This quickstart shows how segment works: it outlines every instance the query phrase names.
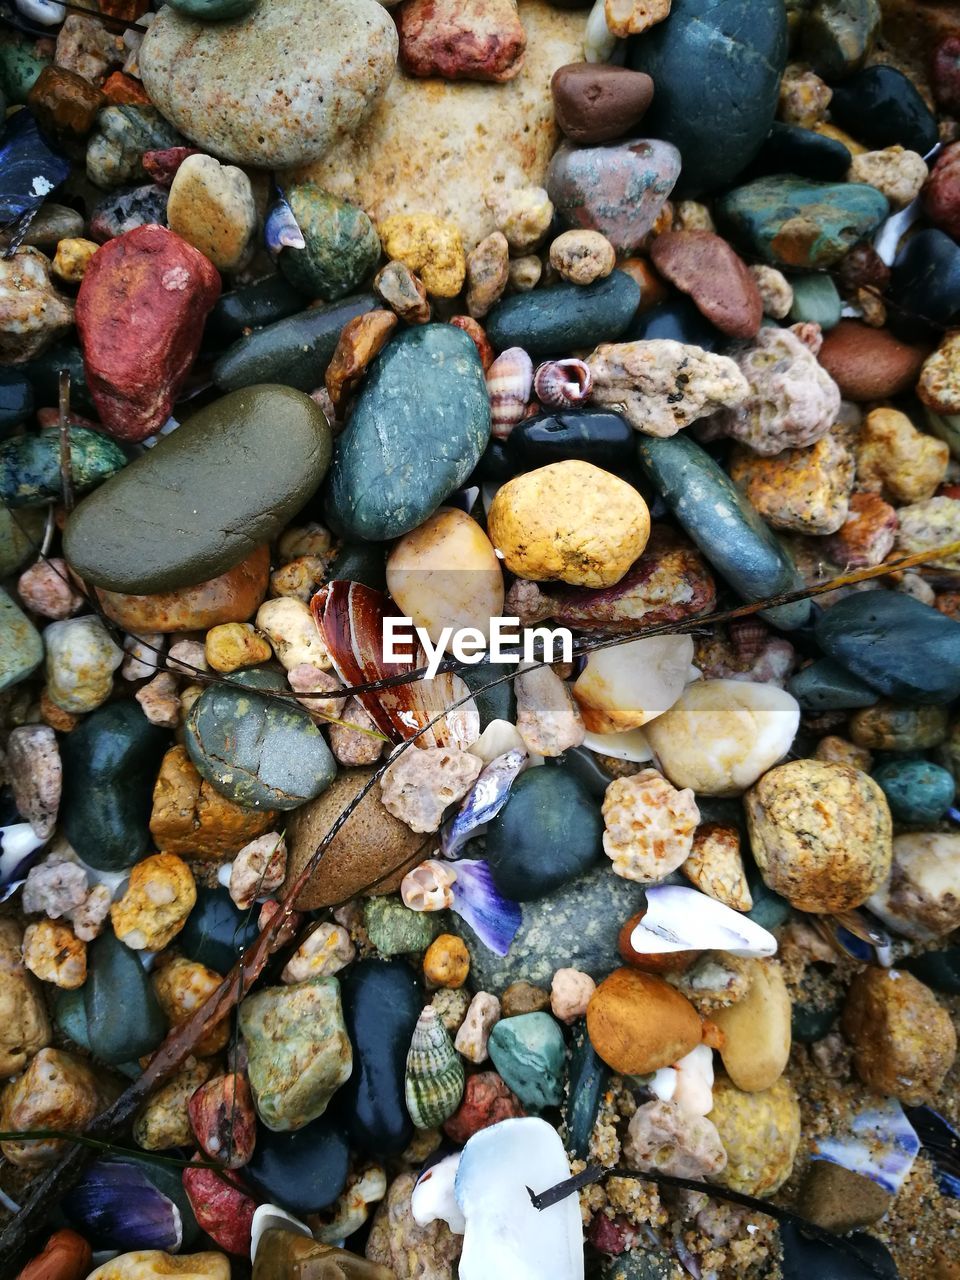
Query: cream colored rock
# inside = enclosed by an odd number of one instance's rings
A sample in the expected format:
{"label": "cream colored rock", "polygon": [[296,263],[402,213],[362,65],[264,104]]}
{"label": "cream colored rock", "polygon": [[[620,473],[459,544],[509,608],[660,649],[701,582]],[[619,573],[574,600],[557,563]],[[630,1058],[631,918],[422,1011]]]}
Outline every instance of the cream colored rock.
{"label": "cream colored rock", "polygon": [[24,967],[21,952],[23,932],[17,921],[11,917],[0,918],[0,1081],[23,1070],[32,1056],[51,1042],[51,1029],[42,994],[38,985]]}
{"label": "cream colored rock", "polygon": [[596,733],[617,733],[640,727],[666,712],[679,698],[688,680],[694,653],[692,637],[680,635],[641,639],[594,652],[588,656],[585,668],[573,686],[573,694],[579,706],[586,729]]}
{"label": "cream colored rock", "polygon": [[399,67],[366,121],[318,162],[301,169],[296,178],[313,180],[325,189],[364,208],[377,224],[390,215],[427,210],[458,224],[467,251],[494,230],[502,229],[513,246],[510,232],[497,222],[487,200],[526,186],[541,187],[558,138],[549,79],[559,66],[581,60],[586,13],[556,9],[546,0],[520,0],[519,15],[527,37],[525,64],[519,74],[505,85],[408,77]]}
{"label": "cream colored rock", "polygon": [[212,156],[199,154],[187,157],[178,169],[170,189],[167,207],[167,223],[170,228],[203,254],[223,273],[238,270],[250,253],[257,226],[257,213],[251,181],[243,169],[222,164]]}
{"label": "cream colored rock", "polygon": [[114,643],[100,619],[94,615],[51,623],[43,633],[46,656],[47,692],[51,701],[62,710],[77,714],[92,711],[108,699],[113,688],[113,673],[123,662],[124,652]]}
{"label": "cream colored rock", "polygon": [[322,670],[328,670],[332,665],[326,645],[306,604],[292,597],[282,597],[265,601],[257,611],[256,626],[268,639],[277,658],[288,672],[302,664],[309,664]]}
{"label": "cream colored rock", "polygon": [[724,1067],[734,1084],[745,1092],[757,1092],[769,1088],[780,1078],[788,1062],[791,1045],[791,1001],[780,966],[775,960],[747,960],[751,982],[747,996],[739,1002],[713,1012],[712,1019],[724,1033],[725,1040],[720,1052]]}
{"label": "cream colored rock", "polygon": [[925,942],[960,928],[960,834],[946,831],[908,832],[893,840],[893,861],[889,878],[865,905],[892,928],[910,938]]}
{"label": "cream colored rock", "polygon": [[186,1280],[230,1280],[231,1270],[230,1263],[225,1255],[213,1251],[186,1255],[175,1256],[162,1251],[140,1250],[119,1255],[92,1271],[87,1280]]}
{"label": "cream colored rock", "polygon": [[606,24],[611,33],[618,38],[624,38],[641,33],[669,16],[671,8],[671,0],[604,0],[604,9]]}
{"label": "cream colored rock", "polygon": [[528,752],[541,756],[557,756],[583,742],[585,730],[578,708],[567,686],[549,666],[542,666],[523,671],[514,682],[518,711],[516,727]]}
{"label": "cream colored rock", "polygon": [[607,787],[602,807],[605,828],[603,836],[604,851],[612,861],[614,874],[644,883],[656,883],[677,869],[689,855],[700,816],[692,790],[676,790],[656,769],[646,769],[627,777],[614,779]]}
{"label": "cream colored rock", "polygon": [[921,155],[898,145],[875,151],[870,151],[853,156],[848,173],[848,181],[871,185],[885,195],[894,211],[903,209],[917,197],[928,176],[928,169]]}
{"label": "cream colored rock", "polygon": [[455,632],[468,627],[478,629],[485,640],[489,639],[491,618],[502,615],[504,599],[503,575],[492,545],[480,525],[462,510],[441,507],[430,519],[401,538],[394,546],[388,558],[386,572],[389,593],[404,614],[425,629],[434,643],[439,643],[444,629],[450,627]]}
{"label": "cream colored rock", "polygon": [[722,796],[737,795],[745,790],[787,753],[799,727],[800,707],[792,695],[772,685],[723,680],[696,682],[687,686],[676,705],[645,727],[644,732],[666,776],[678,787],[689,787],[698,794]]}
{"label": "cream colored rock", "polygon": [[382,805],[394,816],[402,821],[414,832],[425,833],[438,830],[444,810],[467,793],[483,766],[479,758],[455,748],[425,748],[405,751],[388,767],[380,781]]}
{"label": "cream colored rock", "polygon": [[464,1020],[456,1034],[454,1044],[457,1052],[470,1061],[478,1065],[487,1060],[489,1036],[501,1016],[501,1005],[499,999],[493,994],[480,991],[473,998],[466,1013]]}

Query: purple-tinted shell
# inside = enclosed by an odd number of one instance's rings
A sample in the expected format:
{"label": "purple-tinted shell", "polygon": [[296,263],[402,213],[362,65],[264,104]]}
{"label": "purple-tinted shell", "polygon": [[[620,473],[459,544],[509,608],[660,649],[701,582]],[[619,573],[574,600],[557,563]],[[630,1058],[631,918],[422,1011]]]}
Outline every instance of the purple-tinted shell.
{"label": "purple-tinted shell", "polygon": [[495,888],[488,864],[485,860],[459,860],[456,867],[457,879],[453,886],[454,900],[451,909],[468,923],[483,943],[497,955],[505,956],[522,921],[522,911],[519,903],[502,897]]}
{"label": "purple-tinted shell", "polygon": [[578,405],[587,400],[592,390],[592,373],[587,364],[578,358],[570,358],[545,362],[539,365],[534,376],[534,394],[543,407],[560,409]]}
{"label": "purple-tinted shell", "polygon": [[846,1132],[818,1139],[812,1154],[814,1158],[824,1159],[869,1178],[894,1195],[898,1194],[920,1149],[920,1139],[899,1102],[891,1097],[873,1103],[854,1115]]}
{"label": "purple-tinted shell", "polygon": [[183,1225],[180,1211],[176,1204],[159,1190],[135,1164],[122,1161],[98,1161],[89,1166],[82,1182],[62,1197],[62,1209],[73,1225],[98,1248],[126,1251],[149,1250],[178,1251],[183,1241]]}
{"label": "purple-tinted shell", "polygon": [[0,902],[6,901],[24,882],[31,867],[37,862],[47,841],[36,836],[30,823],[16,823],[0,828]]}
{"label": "purple-tinted shell", "polygon": [[512,785],[527,759],[527,753],[519,749],[514,749],[497,757],[483,769],[463,801],[457,814],[442,826],[440,843],[441,851],[447,858],[454,858],[468,841],[503,808],[509,796]]}
{"label": "purple-tinted shell", "polygon": [[304,249],[306,242],[292,209],[282,192],[272,207],[266,220],[264,233],[266,246],[271,256],[277,257],[284,248]]}

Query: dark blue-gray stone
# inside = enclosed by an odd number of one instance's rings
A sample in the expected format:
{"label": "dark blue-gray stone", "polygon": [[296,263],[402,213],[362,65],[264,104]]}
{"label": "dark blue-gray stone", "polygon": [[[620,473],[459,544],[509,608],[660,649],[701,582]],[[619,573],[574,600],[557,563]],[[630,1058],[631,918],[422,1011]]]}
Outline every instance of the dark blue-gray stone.
{"label": "dark blue-gray stone", "polygon": [[236,907],[225,888],[213,889],[198,885],[196,902],[177,938],[177,948],[185,956],[204,965],[222,975],[227,973],[238,960],[241,952],[253,942],[259,932],[255,912],[243,911]]}
{"label": "dark blue-gray stone", "polygon": [[906,957],[900,964],[922,981],[936,990],[953,995],[960,995],[960,945],[941,950],[925,952],[920,955]]}
{"label": "dark blue-gray stone", "polygon": [[329,480],[327,515],[336,529],[347,537],[380,542],[399,536],[421,524],[470,476],[490,437],[490,405],[482,366],[473,341],[459,327],[443,324],[428,324],[404,330],[388,344],[372,364],[345,431],[337,438]]}
{"label": "dark blue-gray stone", "polygon": [[0,690],[16,684],[30,676],[43,661],[44,649],[41,635],[27,616],[4,590],[0,589]]}
{"label": "dark blue-gray stone", "polygon": [[679,198],[695,197],[729,184],[754,156],[774,120],[780,78],[786,64],[788,48],[786,11],[782,0],[673,0],[669,17],[629,42],[628,65],[653,77],[656,88],[653,101],[643,120],[644,134],[671,142],[681,151],[683,167],[673,195]]}
{"label": "dark blue-gray stone", "polygon": [[166,1022],[139,954],[129,948],[108,927],[88,948],[88,975],[83,990],[87,1037],[92,1053],[104,1063],[117,1064],[132,1061],[152,1051],[166,1035]]}
{"label": "dark blue-gray stone", "polygon": [[26,422],[32,416],[34,408],[34,398],[31,384],[22,372],[10,370],[0,370],[0,437],[7,435],[15,427]]}
{"label": "dark blue-gray stone", "polygon": [[626,273],[615,270],[603,279],[586,286],[565,283],[510,296],[497,303],[486,316],[484,324],[489,340],[497,351],[519,345],[535,358],[553,355],[568,356],[572,350],[592,347],[601,342],[614,341],[621,337],[637,311],[641,298],[640,286]]}
{"label": "dark blue-gray stone", "polygon": [[960,624],[935,609],[899,592],[878,590],[850,595],[825,611],[816,621],[815,634],[821,650],[886,697],[903,703],[930,704],[949,702],[960,696]]}
{"label": "dark blue-gray stone", "polygon": [[838,1239],[835,1244],[805,1236],[791,1223],[780,1223],[780,1234],[783,1247],[783,1280],[809,1280],[812,1276],[819,1280],[900,1280],[900,1274],[890,1253],[879,1240],[864,1233],[858,1233]]}
{"label": "dark blue-gray stone", "polygon": [[621,341],[668,339],[700,347],[713,352],[730,341],[707,320],[689,298],[679,294],[656,306],[638,313],[621,337]]}
{"label": "dark blue-gray stone", "polygon": [[831,120],[868,148],[880,149],[898,145],[923,155],[927,154],[939,141],[937,122],[912,82],[894,66],[878,64],[861,70],[841,84],[834,86],[830,107]]}
{"label": "dark blue-gray stone", "polygon": [[845,668],[831,659],[818,659],[792,677],[788,683],[787,688],[805,710],[820,711],[858,708],[874,705],[880,698],[873,688],[854,676]]}
{"label": "dark blue-gray stone", "polygon": [[897,256],[891,274],[889,293],[897,308],[891,310],[890,328],[905,339],[928,338],[939,342],[941,335],[937,326],[948,326],[960,312],[960,246],[949,236],[939,229],[927,228],[910,237]]}
{"label": "dark blue-gray stone", "polygon": [[794,124],[775,122],[750,168],[751,175],[788,174],[820,181],[844,181],[852,158],[847,147],[838,140]]}
{"label": "dark blue-gray stone", "polygon": [[955,798],[956,783],[948,769],[924,759],[897,759],[888,761],[873,770],[873,777],[885,794],[895,821],[911,824],[926,824],[940,821]]}
{"label": "dark blue-gray stone", "polygon": [[564,1115],[567,1132],[566,1146],[576,1158],[586,1160],[589,1153],[589,1142],[597,1117],[602,1096],[610,1079],[611,1071],[597,1054],[586,1032],[584,1024],[580,1023],[575,1031],[568,1075],[567,1098]]}
{"label": "dark blue-gray stone", "polygon": [[[683,434],[661,439],[642,435],[638,443],[638,458],[647,476],[678,520],[716,570],[744,600],[753,601],[801,589],[804,583],[787,551],[717,463],[693,440]],[[810,601],[800,601],[765,611],[763,615],[782,628],[791,629],[803,625],[810,613]]]}
{"label": "dark blue-gray stone", "polygon": [[540,413],[525,419],[514,427],[506,443],[506,457],[515,461],[516,469],[529,469],[568,459],[581,460],[607,470],[618,470],[633,463],[635,434],[630,425],[617,413],[603,410],[559,411]]}
{"label": "dark blue-gray stone", "polygon": [[344,1188],[349,1168],[349,1145],[343,1123],[329,1115],[325,1115],[294,1132],[271,1131],[258,1122],[256,1145],[252,1159],[244,1168],[244,1174],[267,1199],[300,1216],[321,1211],[333,1203]]}

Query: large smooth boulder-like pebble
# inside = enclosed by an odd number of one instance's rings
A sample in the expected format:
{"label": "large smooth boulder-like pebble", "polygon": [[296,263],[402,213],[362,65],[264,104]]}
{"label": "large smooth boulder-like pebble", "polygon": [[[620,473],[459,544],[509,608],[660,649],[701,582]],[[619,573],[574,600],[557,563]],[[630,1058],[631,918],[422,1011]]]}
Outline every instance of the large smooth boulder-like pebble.
{"label": "large smooth boulder-like pebble", "polygon": [[356,128],[389,82],[397,58],[398,42],[395,26],[385,9],[373,0],[326,0],[323,4],[304,7],[298,0],[270,0],[225,26],[197,21],[169,6],[162,10],[140,49],[139,67],[148,96],[165,117],[201,148],[229,161],[268,169],[315,161]]}

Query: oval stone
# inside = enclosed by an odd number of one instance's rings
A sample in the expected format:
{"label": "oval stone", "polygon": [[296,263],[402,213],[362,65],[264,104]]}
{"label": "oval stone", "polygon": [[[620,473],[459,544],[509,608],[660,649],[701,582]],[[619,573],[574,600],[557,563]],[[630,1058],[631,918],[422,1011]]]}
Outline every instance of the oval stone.
{"label": "oval stone", "polygon": [[875,705],[879,699],[876,691],[853,675],[843,666],[829,658],[824,658],[815,661],[792,677],[787,684],[787,688],[797,700],[803,709],[812,711],[845,710]]}
{"label": "oval stone", "polygon": [[429,324],[403,331],[389,343],[372,364],[345,431],[337,438],[329,486],[328,514],[332,523],[346,536],[377,542],[397,537],[421,524],[472,472],[490,436],[490,406],[483,371],[475,345],[465,332],[451,325]]}
{"label": "oval stone", "polygon": [[246,330],[261,328],[303,310],[303,296],[280,274],[272,274],[251,284],[242,286],[222,295],[208,316],[204,332],[205,344],[222,345],[240,338]]}
{"label": "oval stone", "polygon": [[874,770],[873,777],[883,790],[895,821],[913,824],[935,823],[941,820],[954,799],[956,788],[955,780],[948,770],[927,760],[917,759],[889,760]]}
{"label": "oval stone", "polygon": [[844,181],[851,162],[851,152],[838,140],[795,124],[775,122],[750,169],[751,175],[787,174],[819,181]]}
{"label": "oval stone", "polygon": [[246,558],[254,545],[270,541],[313,494],[326,472],[331,448],[330,431],[322,411],[307,395],[286,386],[266,385],[235,392],[206,407],[80,504],[70,518],[64,534],[64,553],[70,565],[86,580],[111,590],[141,594],[166,591],[212,579]]}
{"label": "oval stone", "polygon": [[411,1038],[424,1001],[421,986],[412,969],[403,964],[370,959],[355,964],[344,972],[341,987],[344,1017],[354,1051],[353,1074],[339,1094],[353,1145],[376,1156],[398,1154],[408,1143],[414,1131],[404,1100],[405,1065]]}
{"label": "oval stone", "polygon": [[[63,496],[60,460],[59,431],[48,430],[37,434],[27,434],[11,438],[0,444],[0,502],[11,508],[39,505],[53,500],[61,501]],[[69,428],[70,446],[70,471],[75,494],[85,494],[116,474],[126,466],[128,460],[122,449],[102,433],[74,426]]]}
{"label": "oval stone", "polygon": [[891,312],[891,327],[904,338],[927,337],[939,341],[942,335],[940,326],[949,328],[960,311],[960,246],[944,232],[936,229],[924,229],[909,238],[897,256],[891,275],[889,293],[896,306]]}
{"label": "oval stone", "polygon": [[318,1212],[332,1204],[340,1194],[345,1184],[349,1165],[349,1146],[342,1123],[326,1115],[293,1132],[277,1132],[259,1124],[253,1157],[244,1168],[244,1174],[267,1199],[281,1205],[294,1214],[301,1215]]}
{"label": "oval stone", "polygon": [[184,727],[184,742],[197,771],[230,800],[249,808],[295,809],[317,796],[334,780],[337,766],[323,736],[308,712],[290,700],[281,701],[256,694],[255,689],[286,690],[286,681],[269,671],[251,670],[226,677],[228,683],[209,686],[193,704]]}
{"label": "oval stone", "polygon": [[655,85],[654,100],[643,121],[650,134],[673,143],[682,152],[683,168],[675,193],[683,199],[727,185],[753,157],[773,122],[780,79],[787,59],[787,20],[783,0],[673,0],[669,17],[630,42],[628,57],[630,66],[651,75]]}
{"label": "oval stone", "polygon": [[915,87],[903,72],[893,66],[880,64],[865,68],[834,88],[830,104],[830,116],[833,121],[867,147],[880,149],[897,145],[925,156],[939,142],[937,121]]}
{"label": "oval stone", "polygon": [[524,293],[513,294],[500,302],[488,313],[484,326],[490,341],[497,350],[519,345],[535,358],[555,354],[567,355],[571,349],[590,348],[603,341],[614,341],[622,334],[636,313],[641,297],[640,286],[626,273],[614,270],[610,275],[587,286],[565,283]]}
{"label": "oval stone", "polygon": [[251,944],[259,932],[256,920],[250,912],[241,912],[232,901],[225,889],[214,889],[198,886],[196,892],[196,902],[177,938],[177,948],[183,955],[221,974],[227,973],[237,961],[242,950]]}
{"label": "oval stone", "polygon": [[87,1036],[93,1055],[110,1064],[127,1063],[152,1051],[163,1038],[166,1030],[166,1023],[147,974],[137,954],[118,939],[109,927],[88,948],[88,977],[83,989]]}
{"label": "oval stone", "polygon": [[167,5],[151,28],[140,49],[139,68],[149,98],[161,113],[202,149],[230,162],[272,169],[308,162],[319,158],[360,123],[390,79],[397,59],[398,37],[390,14],[374,0],[328,0],[322,5],[304,6],[300,0],[271,0],[226,25],[198,22]]}

